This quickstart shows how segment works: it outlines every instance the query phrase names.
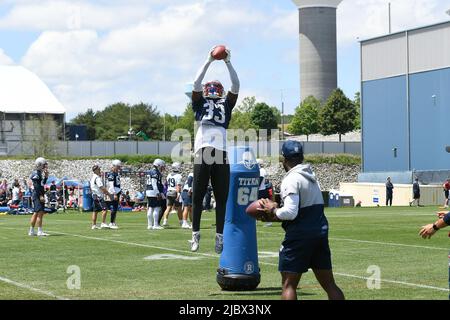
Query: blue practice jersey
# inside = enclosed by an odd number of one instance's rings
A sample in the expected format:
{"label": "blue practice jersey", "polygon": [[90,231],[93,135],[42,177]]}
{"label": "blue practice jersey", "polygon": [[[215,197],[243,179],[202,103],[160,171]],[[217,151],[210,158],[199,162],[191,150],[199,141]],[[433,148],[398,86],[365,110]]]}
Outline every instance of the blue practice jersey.
{"label": "blue practice jersey", "polygon": [[117,173],[113,172],[109,172],[107,175],[108,187],[109,185],[108,191],[112,194],[117,194],[121,192],[121,186],[120,175]]}
{"label": "blue practice jersey", "polygon": [[34,190],[33,192],[33,196],[36,197],[44,196],[45,192],[45,187],[44,187],[47,181],[47,178],[43,175],[41,170],[37,170],[33,171],[30,177],[33,183]]}
{"label": "blue practice jersey", "polygon": [[195,113],[195,120],[201,123],[201,125],[206,125],[219,126],[227,129],[229,125],[231,118],[232,111],[234,107],[229,101],[228,97],[222,98],[218,98],[214,99],[201,97],[198,101],[193,102],[193,109]]}
{"label": "blue practice jersey", "polygon": [[146,195],[149,197],[156,197],[164,192],[164,186],[162,182],[162,174],[156,167],[146,172]]}

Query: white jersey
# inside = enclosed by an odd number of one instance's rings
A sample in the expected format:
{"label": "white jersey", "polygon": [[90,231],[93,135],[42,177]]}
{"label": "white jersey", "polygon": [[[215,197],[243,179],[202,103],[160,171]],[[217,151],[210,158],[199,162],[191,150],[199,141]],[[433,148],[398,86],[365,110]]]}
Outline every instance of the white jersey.
{"label": "white jersey", "polygon": [[13,194],[12,200],[15,201],[19,201],[20,199],[20,195],[19,197],[20,191],[21,190],[17,187],[14,187],[12,191],[12,196]]}
{"label": "white jersey", "polygon": [[260,168],[260,178],[261,182],[259,188],[259,190],[266,190],[266,179],[267,173],[265,169],[264,168]]}
{"label": "white jersey", "polygon": [[176,196],[177,188],[178,186],[182,186],[182,175],[178,173],[170,173],[167,177],[167,184],[168,188],[167,189],[168,195],[172,196]]}
{"label": "white jersey", "polygon": [[94,173],[90,181],[90,187],[93,195],[95,195],[101,198],[103,197],[103,193],[101,190],[102,187],[104,187],[103,181],[102,181],[101,177]]}
{"label": "white jersey", "polygon": [[226,129],[222,127],[209,125],[203,125],[201,124],[196,132],[194,148],[196,153],[201,149],[206,147],[210,147],[214,148],[218,150],[226,151],[226,141],[227,137],[226,133]]}

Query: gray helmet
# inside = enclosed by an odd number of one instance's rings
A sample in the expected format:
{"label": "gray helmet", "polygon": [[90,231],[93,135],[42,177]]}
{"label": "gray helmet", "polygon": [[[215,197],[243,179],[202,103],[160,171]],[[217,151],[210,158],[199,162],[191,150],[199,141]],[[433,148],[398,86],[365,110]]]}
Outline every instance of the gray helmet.
{"label": "gray helmet", "polygon": [[41,157],[40,157],[35,160],[35,165],[37,169],[43,169],[43,167],[47,164],[48,164],[47,160],[45,158]]}

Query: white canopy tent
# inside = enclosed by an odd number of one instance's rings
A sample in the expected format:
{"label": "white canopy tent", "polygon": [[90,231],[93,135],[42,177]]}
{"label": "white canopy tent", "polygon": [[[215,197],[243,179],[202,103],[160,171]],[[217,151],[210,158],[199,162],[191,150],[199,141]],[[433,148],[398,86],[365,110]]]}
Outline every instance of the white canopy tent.
{"label": "white canopy tent", "polygon": [[21,66],[4,66],[0,65],[0,112],[7,113],[54,114],[65,114],[66,111],[64,107],[56,98],[47,86],[36,74]]}

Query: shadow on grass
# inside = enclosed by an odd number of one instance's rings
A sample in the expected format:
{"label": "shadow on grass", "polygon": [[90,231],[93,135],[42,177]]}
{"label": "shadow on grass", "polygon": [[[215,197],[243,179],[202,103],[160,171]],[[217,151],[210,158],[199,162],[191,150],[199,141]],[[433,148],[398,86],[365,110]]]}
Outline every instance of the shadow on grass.
{"label": "shadow on grass", "polygon": [[[252,291],[222,291],[219,293],[211,294],[208,296],[226,296],[230,295],[235,296],[268,296],[277,295],[281,296],[282,291],[280,287],[268,287],[266,288],[258,288]],[[313,293],[301,292],[298,290],[297,292],[298,296],[312,296],[317,295]]]}

